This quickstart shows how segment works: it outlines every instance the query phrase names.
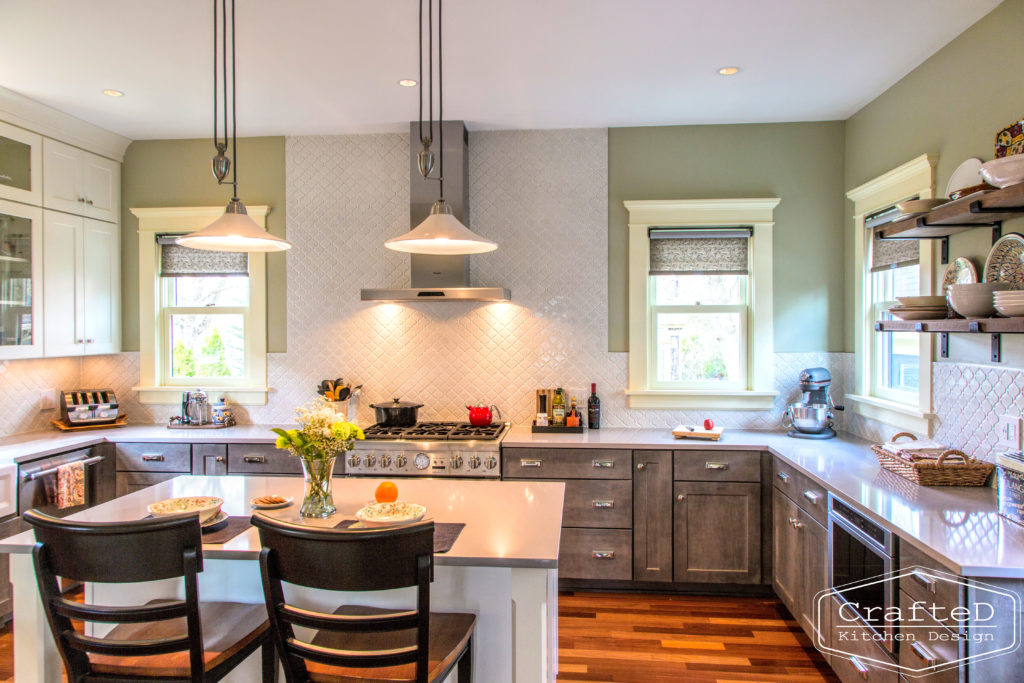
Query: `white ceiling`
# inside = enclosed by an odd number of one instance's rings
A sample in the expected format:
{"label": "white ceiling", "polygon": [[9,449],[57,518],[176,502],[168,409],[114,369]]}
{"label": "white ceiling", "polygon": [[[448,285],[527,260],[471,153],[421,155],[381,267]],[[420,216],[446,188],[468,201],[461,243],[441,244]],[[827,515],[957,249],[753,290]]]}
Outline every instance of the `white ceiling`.
{"label": "white ceiling", "polygon": [[[540,128],[823,120],[847,118],[1000,3],[994,0],[450,0],[444,4],[446,119],[465,119],[471,129]],[[212,124],[212,2],[208,0],[1,0],[0,85],[133,139],[209,136]],[[237,0],[239,59],[239,136],[401,130],[416,116],[416,89],[397,86],[399,78],[416,78],[416,0]],[[720,77],[715,71],[726,64],[743,68],[738,76]],[[102,96],[102,88],[122,89],[127,96],[117,99]]]}

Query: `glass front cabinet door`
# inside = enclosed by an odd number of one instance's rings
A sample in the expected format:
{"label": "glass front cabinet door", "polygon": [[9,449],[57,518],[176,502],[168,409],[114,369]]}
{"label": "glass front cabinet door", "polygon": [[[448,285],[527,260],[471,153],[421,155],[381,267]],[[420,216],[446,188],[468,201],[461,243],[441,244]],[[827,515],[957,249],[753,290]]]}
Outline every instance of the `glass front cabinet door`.
{"label": "glass front cabinet door", "polygon": [[42,209],[0,199],[0,359],[40,357],[43,349],[41,324],[42,316]]}
{"label": "glass front cabinet door", "polygon": [[42,189],[41,156],[42,140],[41,136],[0,121],[0,198],[36,205],[42,205]]}

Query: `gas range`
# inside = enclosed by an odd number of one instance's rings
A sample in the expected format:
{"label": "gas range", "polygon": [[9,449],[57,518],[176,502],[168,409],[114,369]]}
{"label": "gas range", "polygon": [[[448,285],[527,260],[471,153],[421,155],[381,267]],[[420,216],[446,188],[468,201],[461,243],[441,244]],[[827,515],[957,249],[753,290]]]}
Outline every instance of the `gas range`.
{"label": "gas range", "polygon": [[345,474],[359,476],[408,476],[431,477],[501,478],[500,441],[508,430],[508,424],[501,423],[483,427],[475,427],[467,423],[449,422],[421,422],[411,427],[386,427],[377,424],[364,430],[365,440],[357,441],[345,464]]}

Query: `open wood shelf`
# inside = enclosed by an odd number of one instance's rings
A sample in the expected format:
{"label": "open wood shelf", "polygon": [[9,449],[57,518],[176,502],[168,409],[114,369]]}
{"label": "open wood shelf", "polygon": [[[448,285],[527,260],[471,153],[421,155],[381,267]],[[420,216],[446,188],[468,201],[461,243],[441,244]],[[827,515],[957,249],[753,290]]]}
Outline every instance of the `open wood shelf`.
{"label": "open wood shelf", "polygon": [[888,320],[875,322],[875,330],[882,332],[895,332],[946,333],[986,333],[990,334],[1017,333],[1024,333],[1024,317],[1009,318],[942,319],[915,321]]}
{"label": "open wood shelf", "polygon": [[1024,216],[1024,182],[1008,187],[988,192],[982,195],[970,196],[942,205],[923,215],[895,221],[880,229],[881,237],[885,239],[932,239],[945,237],[979,227],[991,227],[1003,221]]}

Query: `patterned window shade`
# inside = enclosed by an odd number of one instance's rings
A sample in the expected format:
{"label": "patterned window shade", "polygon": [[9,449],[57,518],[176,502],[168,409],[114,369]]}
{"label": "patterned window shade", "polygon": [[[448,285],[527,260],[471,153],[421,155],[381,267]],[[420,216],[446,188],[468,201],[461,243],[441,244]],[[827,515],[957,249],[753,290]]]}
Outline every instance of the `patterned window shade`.
{"label": "patterned window shade", "polygon": [[708,229],[654,228],[649,231],[650,243],[650,275],[718,274],[749,274],[749,240],[751,232],[749,228]]}
{"label": "patterned window shade", "polygon": [[876,230],[872,240],[871,263],[871,272],[906,266],[919,264],[920,242],[912,239],[902,240],[880,239],[880,231]]}
{"label": "patterned window shade", "polygon": [[175,235],[161,235],[156,238],[160,248],[160,277],[248,276],[248,254],[243,252],[224,252],[195,249],[181,246],[175,243]]}

